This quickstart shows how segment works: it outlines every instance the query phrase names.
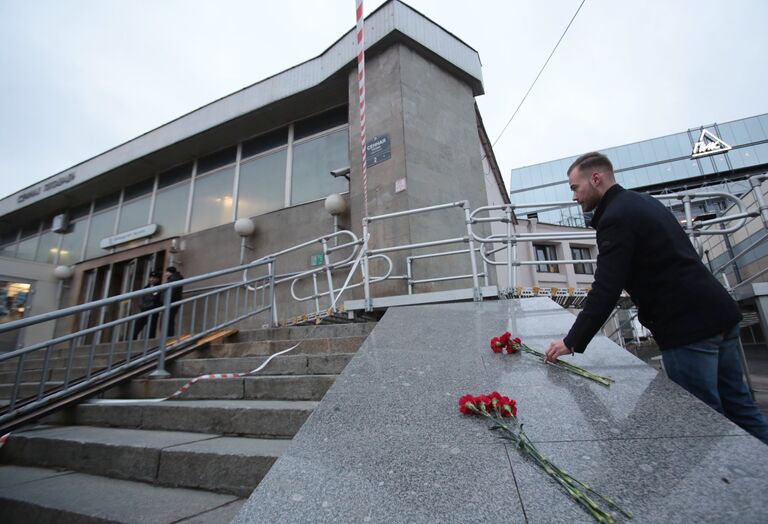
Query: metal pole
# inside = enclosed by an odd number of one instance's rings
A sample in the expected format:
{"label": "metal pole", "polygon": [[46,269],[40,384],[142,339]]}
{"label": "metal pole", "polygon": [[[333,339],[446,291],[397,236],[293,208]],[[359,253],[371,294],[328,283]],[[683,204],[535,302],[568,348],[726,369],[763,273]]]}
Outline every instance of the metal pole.
{"label": "metal pole", "polygon": [[272,319],[273,327],[277,327],[279,323],[278,320],[276,302],[274,282],[274,271],[275,269],[274,262],[268,262],[269,277],[269,281],[270,299],[272,314]]}
{"label": "metal pole", "polygon": [[[157,369],[148,375],[151,378],[159,379],[160,378],[169,378],[170,374],[165,369],[165,357],[167,338],[167,334],[169,323],[169,318],[171,303],[171,296],[172,288],[166,288],[164,295],[164,304],[163,306],[159,352]],[[152,323],[151,318],[149,319],[150,329]]]}
{"label": "metal pole", "polygon": [[478,302],[483,300],[478,276],[477,265],[475,254],[475,250],[473,238],[474,238],[472,230],[470,212],[468,208],[464,206],[465,220],[468,235],[469,251],[471,264],[474,292],[474,301]]}
{"label": "metal pole", "polygon": [[512,261],[513,259],[513,250],[516,243],[512,237],[512,227],[513,211],[511,206],[507,210],[507,276],[507,285],[514,294],[514,281]]}
{"label": "metal pole", "polygon": [[[335,314],[336,308],[335,304],[336,302],[332,278],[331,265],[329,259],[327,241],[324,237],[321,242],[323,249],[323,260],[327,277],[329,294],[330,301],[332,309]],[[317,312],[320,311],[318,306]]]}
{"label": "metal pole", "polygon": [[686,231],[693,246],[696,248],[696,243],[693,226],[692,220],[691,205],[691,195],[685,194],[682,198],[684,206],[684,210],[686,219]]}
{"label": "metal pole", "polygon": [[749,180],[755,195],[754,195],[759,208],[761,218],[765,227],[768,228],[768,205],[762,192],[761,183],[762,185],[762,176],[751,176]]}
{"label": "metal pole", "polygon": [[364,288],[365,308],[366,312],[370,312],[373,310],[370,290],[369,271],[369,246],[368,241],[369,237],[368,226],[368,219],[367,217],[363,219],[363,247],[362,245],[363,252],[362,265],[364,284]]}

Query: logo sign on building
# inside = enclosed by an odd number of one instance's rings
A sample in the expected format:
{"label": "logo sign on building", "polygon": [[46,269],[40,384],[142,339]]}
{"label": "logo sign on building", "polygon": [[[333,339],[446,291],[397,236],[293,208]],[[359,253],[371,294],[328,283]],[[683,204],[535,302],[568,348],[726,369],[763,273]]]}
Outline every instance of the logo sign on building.
{"label": "logo sign on building", "polygon": [[30,199],[47,196],[46,193],[58,188],[61,186],[71,184],[75,179],[75,173],[73,172],[67,174],[37,185],[21,193],[17,198],[17,203],[20,204]]}
{"label": "logo sign on building", "polygon": [[705,129],[702,129],[699,139],[694,145],[691,158],[695,158],[722,153],[732,149],[730,145],[729,145],[719,138]]}
{"label": "logo sign on building", "polygon": [[380,163],[391,158],[391,144],[389,134],[384,134],[386,135],[375,136],[366,143],[366,167],[370,167]]}
{"label": "logo sign on building", "polygon": [[154,234],[157,230],[157,224],[150,224],[125,232],[105,238],[100,241],[100,247],[103,249],[107,249],[114,246],[142,238],[148,237]]}

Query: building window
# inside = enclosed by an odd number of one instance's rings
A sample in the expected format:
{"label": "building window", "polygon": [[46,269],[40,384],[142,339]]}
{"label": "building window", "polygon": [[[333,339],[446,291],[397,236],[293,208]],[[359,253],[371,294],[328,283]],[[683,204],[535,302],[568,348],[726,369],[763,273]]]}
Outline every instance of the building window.
{"label": "building window", "polygon": [[159,237],[168,237],[185,233],[186,221],[186,211],[188,206],[189,194],[189,176],[184,181],[175,185],[158,190],[156,196],[153,218],[153,222],[159,225]]}
{"label": "building window", "polygon": [[105,249],[101,248],[100,243],[104,239],[114,235],[114,229],[117,216],[117,207],[110,210],[99,213],[94,213],[91,219],[90,230],[87,241],[85,258],[89,258],[101,256],[109,253]]}
{"label": "building window", "polygon": [[0,256],[14,258],[16,253],[16,242],[18,235],[18,230],[14,230],[0,235]]}
{"label": "building window", "polygon": [[241,164],[239,181],[237,218],[249,217],[269,212],[283,207],[285,199],[285,177],[287,157],[287,148],[282,149],[253,158]]}
{"label": "building window", "polygon": [[51,219],[47,219],[43,225],[43,229],[37,249],[35,260],[39,262],[50,264],[56,263],[58,253],[59,235],[51,231]]}
{"label": "building window", "polygon": [[38,234],[40,227],[39,221],[33,225],[29,225],[22,228],[17,250],[16,254],[16,258],[27,260],[35,260],[39,239]]}
{"label": "building window", "polygon": [[293,148],[293,168],[291,184],[291,204],[294,205],[313,200],[324,198],[332,193],[348,192],[348,181],[343,177],[334,178],[330,175],[330,171],[349,166],[349,145],[348,128],[344,128],[297,144]]}
{"label": "building window", "polygon": [[153,178],[128,187],[124,190],[124,194],[117,231],[119,233],[129,231],[144,226],[148,223],[150,206],[152,193],[154,186],[154,178]]}
{"label": "building window", "polygon": [[223,224],[228,222],[232,222],[233,204],[232,192],[234,179],[235,167],[231,166],[197,178],[196,177],[192,207],[191,231],[196,232]]}
{"label": "building window", "polygon": [[[537,261],[548,261],[557,259],[556,250],[555,245],[536,245],[535,243],[534,248]],[[548,264],[537,264],[537,272],[548,273],[559,273],[559,265],[550,263]]]}
{"label": "building window", "polygon": [[58,264],[69,265],[80,261],[82,253],[86,230],[88,223],[88,219],[86,218],[78,221],[71,222],[66,232],[62,235],[61,243],[58,254]]}
{"label": "building window", "polygon": [[[590,250],[586,247],[571,247],[572,258],[575,260],[587,260],[591,259]],[[594,268],[592,263],[576,263],[574,266],[574,270],[576,274],[586,274],[590,275],[594,274]]]}

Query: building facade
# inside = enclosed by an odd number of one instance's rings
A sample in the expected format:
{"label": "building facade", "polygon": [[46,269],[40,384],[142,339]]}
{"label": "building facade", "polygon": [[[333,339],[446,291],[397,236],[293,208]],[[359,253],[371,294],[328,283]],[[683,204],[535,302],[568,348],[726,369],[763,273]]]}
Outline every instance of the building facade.
{"label": "building facade", "polygon": [[[175,264],[186,277],[239,265],[242,244],[232,225],[239,218],[252,218],[256,230],[245,242],[245,260],[252,260],[332,232],[337,225],[360,236],[364,216],[355,33],[352,29],[319,56],[216,101],[0,200],[0,286],[5,296],[0,322],[143,288],[150,272]],[[386,155],[368,155],[368,203],[370,216],[468,199],[471,209],[507,199],[500,172],[491,170],[475,97],[484,94],[479,56],[474,49],[405,4],[391,0],[369,15],[366,24],[366,124],[369,150],[384,147]],[[459,214],[429,219],[406,217],[371,229],[371,246],[415,243],[467,234],[463,219]],[[277,273],[285,274],[306,269],[315,263],[319,245],[277,260]],[[286,285],[277,291],[281,317],[303,313],[314,308],[313,302],[294,302]],[[467,272],[468,262],[439,258],[420,265],[420,272]],[[46,338],[72,327],[58,325],[26,334],[26,340],[6,341],[6,349]],[[342,194],[348,206],[335,225],[323,202],[330,193]],[[404,282],[393,280],[379,285],[378,294],[405,293]],[[395,260],[394,274],[406,273],[403,260]],[[348,167],[349,177],[330,174]],[[466,282],[441,284],[467,287]],[[298,286],[308,293],[310,282]]]}

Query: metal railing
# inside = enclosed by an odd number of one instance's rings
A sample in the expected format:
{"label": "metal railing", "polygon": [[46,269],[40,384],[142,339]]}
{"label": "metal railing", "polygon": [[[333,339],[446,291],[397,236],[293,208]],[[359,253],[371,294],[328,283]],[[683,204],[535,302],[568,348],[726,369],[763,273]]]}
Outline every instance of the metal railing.
{"label": "metal railing", "polygon": [[[194,342],[216,331],[273,308],[274,290],[273,258],[264,258],[247,264],[119,295],[0,325],[0,334],[51,321],[71,320],[74,326],[80,316],[106,320],[76,331],[0,355],[0,368],[13,371],[14,377],[10,384],[9,403],[0,413],[0,423],[33,411],[47,404],[87,389],[94,385],[151,362],[157,362],[153,377],[166,377],[165,356],[168,351]],[[265,274],[248,277],[175,301],[171,300],[176,288],[257,269],[267,270]],[[155,296],[149,308],[134,314],[122,315],[120,305],[149,295]],[[159,324],[160,330],[157,340],[151,332]],[[161,296],[163,305],[151,307]],[[173,331],[180,335],[171,337]],[[184,330],[188,335],[180,336]]]}
{"label": "metal railing", "polygon": [[[482,300],[481,277],[487,287],[490,282],[489,267],[505,266],[508,286],[517,290],[517,269],[522,266],[544,264],[592,264],[596,259],[519,260],[517,249],[519,243],[564,241],[594,239],[595,233],[590,231],[516,232],[516,210],[544,206],[540,203],[520,205],[509,204],[480,207],[471,212],[467,200],[450,203],[363,218],[361,240],[351,231],[340,230],[290,247],[250,263],[13,322],[0,326],[0,333],[54,320],[61,326],[63,318],[71,317],[73,326],[82,318],[89,319],[83,328],[0,356],[0,366],[13,371],[9,405],[0,414],[0,421],[23,410],[30,410],[41,403],[67,395],[99,380],[115,376],[136,366],[157,362],[153,377],[166,377],[165,356],[167,351],[198,340],[214,331],[269,310],[269,324],[278,325],[278,307],[275,288],[283,284],[289,286],[290,297],[297,302],[312,302],[316,313],[304,316],[317,318],[337,312],[341,296],[349,290],[362,287],[366,311],[373,310],[373,285],[389,281],[404,281],[409,295],[415,294],[416,286],[469,279],[474,300]],[[724,193],[689,192],[658,196],[682,201],[687,218],[685,228],[694,245],[698,236],[727,235],[744,226],[747,218],[759,216],[768,226],[768,207],[759,188],[764,175],[752,180],[760,211],[747,211],[740,198]],[[401,217],[452,210],[463,213],[462,234],[442,239],[373,248],[370,243],[370,229],[373,224]],[[415,278],[413,265],[438,257],[462,257],[469,262],[470,272]],[[278,260],[320,243],[324,260],[320,266],[277,274]],[[733,202],[735,214],[695,222],[691,217],[691,204],[707,198],[727,199]],[[151,293],[162,294],[162,305],[132,315],[124,305]],[[394,262],[389,254],[407,251],[405,258],[405,274],[393,275]],[[485,235],[475,232],[479,225],[502,223],[506,232]],[[428,249],[456,244],[464,245],[459,249],[412,254],[414,250]],[[133,336],[137,322],[150,324],[139,342]],[[382,275],[371,275],[371,264],[377,260],[386,264]],[[172,301],[173,289],[187,285],[187,297]],[[156,322],[160,324],[159,338],[150,345],[150,328]],[[301,295],[296,287],[311,280],[310,293]],[[564,207],[578,205],[573,202],[555,202],[546,206]],[[189,333],[188,338],[170,338],[170,332]],[[350,283],[358,267],[362,275],[361,281]],[[52,382],[54,358],[59,380]],[[241,275],[233,281],[222,282],[228,275]],[[335,281],[344,274],[345,282],[340,287]],[[735,225],[723,229],[722,224],[735,221]],[[754,249],[766,235],[747,249]],[[189,291],[190,284],[204,284]],[[482,262],[482,272],[478,267],[477,254]],[[558,289],[553,299],[562,298]],[[734,262],[744,251],[723,266]]]}
{"label": "metal railing", "polygon": [[[437,277],[439,279],[421,279],[432,282],[454,280],[462,278],[472,278],[473,300],[478,301],[483,300],[479,282],[479,276],[475,254],[477,250],[474,244],[468,200],[454,202],[363,218],[363,242],[362,265],[366,311],[371,311],[373,307],[371,291],[370,260],[375,256],[387,253],[462,243],[468,244],[468,249],[462,252],[467,253],[470,261],[471,271],[469,275]],[[403,244],[394,246],[371,249],[369,242],[370,236],[369,231],[371,223],[402,217],[452,209],[462,209],[467,235],[431,241]],[[392,278],[406,279],[410,288],[414,284],[412,274],[408,274]]]}

